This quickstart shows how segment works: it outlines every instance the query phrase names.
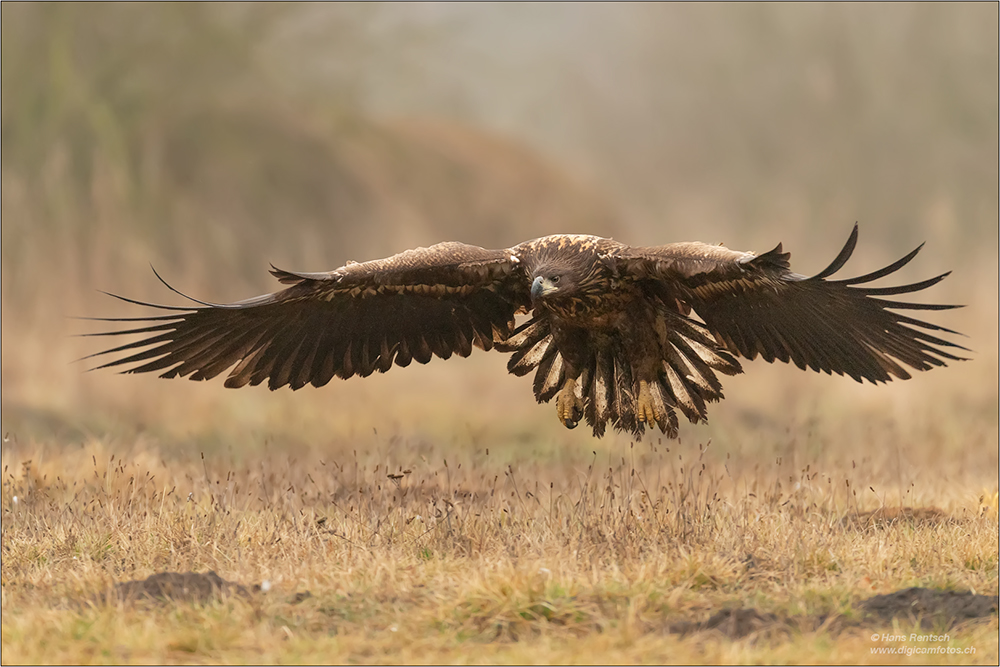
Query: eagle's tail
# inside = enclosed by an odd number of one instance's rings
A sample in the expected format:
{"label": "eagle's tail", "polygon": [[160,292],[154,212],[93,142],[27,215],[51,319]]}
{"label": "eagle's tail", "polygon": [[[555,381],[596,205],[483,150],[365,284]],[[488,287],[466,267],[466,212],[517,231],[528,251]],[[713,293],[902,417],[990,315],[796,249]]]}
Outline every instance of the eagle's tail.
{"label": "eagle's tail", "polygon": [[[742,372],[739,362],[720,347],[704,326],[664,307],[657,315],[663,326],[657,327],[663,357],[659,374],[653,381],[646,382],[646,393],[643,393],[642,380],[634,368],[624,342],[615,337],[602,346],[593,346],[578,378],[568,378],[566,362],[553,341],[549,321],[544,318],[534,318],[523,324],[508,338],[496,347],[502,351],[513,352],[507,367],[513,375],[522,376],[536,370],[533,385],[536,400],[540,403],[548,402],[562,389],[568,379],[575,379],[574,390],[583,407],[582,415],[598,438],[604,434],[609,420],[616,429],[641,436],[648,425],[637,416],[643,407],[654,414],[656,426],[670,439],[678,436],[678,420],[675,407],[694,424],[707,418],[706,403],[722,399],[722,387],[714,372],[732,375]],[[640,406],[644,400],[651,405]]]}
{"label": "eagle's tail", "polygon": [[665,426],[662,419],[657,422],[660,430],[670,437],[676,437],[676,419],[671,408],[676,406],[692,423],[707,420],[706,402],[714,402],[723,399],[722,385],[715,375],[715,371],[728,375],[735,375],[742,372],[742,367],[732,355],[720,348],[716,340],[703,325],[675,312],[663,308],[656,314],[663,326],[659,328],[660,347],[663,354],[662,369],[656,382],[650,384],[650,391],[655,409],[657,401],[661,401],[667,406],[670,422]]}
{"label": "eagle's tail", "polygon": [[630,356],[623,341],[615,339],[606,347],[595,349],[591,361],[584,369],[579,380],[581,394],[585,399],[584,415],[598,437],[603,435],[608,420],[617,429],[641,437],[649,424],[639,418],[640,414],[653,414],[656,427],[669,438],[676,438],[678,433],[677,409],[694,424],[707,418],[706,402],[715,402],[723,397],[721,385],[714,372],[733,375],[743,372],[739,362],[728,353],[719,349],[715,340],[703,326],[677,313],[663,309],[658,315],[665,326],[659,328],[660,346],[663,353],[660,372],[654,380],[644,382],[630,360]]}

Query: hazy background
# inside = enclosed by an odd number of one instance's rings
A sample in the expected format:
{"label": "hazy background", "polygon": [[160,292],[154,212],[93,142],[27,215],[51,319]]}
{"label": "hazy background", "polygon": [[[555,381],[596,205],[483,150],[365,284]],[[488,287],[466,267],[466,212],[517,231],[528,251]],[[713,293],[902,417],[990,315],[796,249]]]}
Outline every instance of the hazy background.
{"label": "hazy background", "polygon": [[[376,423],[401,433],[529,439],[531,429],[590,445],[588,434],[559,430],[550,406],[535,406],[528,382],[504,375],[502,355],[444,363],[299,392],[227,391],[220,382],[201,384],[83,372],[72,360],[101,348],[101,340],[70,338],[93,326],[66,316],[136,314],[95,290],[176,303],[148,271],[151,262],[181,289],[210,301],[230,301],[275,289],[266,262],[296,270],[322,270],[452,238],[497,248],[553,232],[597,233],[641,246],[696,239],[761,252],[784,240],[800,273],[818,272],[834,256],[856,220],[861,223],[861,244],[846,272],[856,275],[886,264],[926,239],[928,246],[902,280],[956,270],[928,299],[971,305],[935,319],[969,334],[975,361],[886,389],[754,365],[749,376],[727,382],[727,402],[712,409],[715,424],[789,423],[836,399],[892,408],[918,434],[927,428],[912,412],[927,403],[956,417],[969,409],[977,442],[997,440],[998,43],[996,4],[544,4],[251,4],[2,4],[2,176],[3,426],[24,438],[158,428],[196,439],[230,417],[255,438],[274,431],[368,433]],[[498,425],[498,403],[512,416]],[[364,412],[376,400],[382,415]]]}

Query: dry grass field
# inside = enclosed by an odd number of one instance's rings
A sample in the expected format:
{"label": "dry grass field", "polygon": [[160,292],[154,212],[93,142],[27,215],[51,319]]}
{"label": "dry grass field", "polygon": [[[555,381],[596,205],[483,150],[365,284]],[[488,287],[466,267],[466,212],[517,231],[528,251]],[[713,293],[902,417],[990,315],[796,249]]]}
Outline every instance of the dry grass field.
{"label": "dry grass field", "polygon": [[[3,5],[2,456],[0,592],[3,663],[998,663],[998,515],[997,99],[995,6],[661,6],[563,5],[490,7],[497,24],[471,6],[414,5],[413,22],[368,23],[406,6],[338,5],[317,10],[271,5]],[[927,298],[968,307],[929,318],[966,334],[971,360],[878,388],[756,361],[725,382],[726,400],[711,407],[709,425],[682,424],[679,441],[564,430],[550,405],[535,405],[528,380],[507,375],[504,354],[486,353],[293,392],[92,372],[75,360],[102,348],[103,340],[76,337],[100,327],[72,317],[137,314],[96,290],[177,304],[148,271],[149,262],[186,293],[222,303],[273,290],[265,263],[312,272],[449,238],[499,247],[551,232],[599,232],[636,245],[695,239],[762,251],[783,240],[796,270],[815,273],[829,262],[857,219],[862,239],[846,271],[856,276],[893,261],[924,239],[929,245],[899,277],[909,283],[955,269]],[[511,73],[504,51],[485,67],[466,40],[503,44],[514,27],[533,65]],[[452,74],[473,92],[438,95]],[[437,11],[457,12],[457,23],[428,28]]]}
{"label": "dry grass field", "polygon": [[[502,355],[484,355],[301,392],[232,391],[213,385],[66,370],[63,349],[35,345],[4,318],[4,343],[29,355],[5,362],[3,473],[3,650],[5,662],[644,662],[996,662],[997,522],[995,493],[997,464],[996,357],[990,350],[968,363],[884,388],[758,364],[727,384],[728,400],[714,407],[711,426],[682,428],[681,442],[602,439],[560,429],[549,406],[535,406],[525,383],[504,374]],[[168,603],[116,595],[114,585],[161,572],[210,572],[247,588],[246,593],[189,599],[178,585]],[[965,608],[920,609],[889,619],[865,612],[863,601],[914,586],[991,596],[983,618],[964,618]],[[930,648],[954,653],[900,656],[872,652]],[[910,641],[911,633],[948,638]]]}

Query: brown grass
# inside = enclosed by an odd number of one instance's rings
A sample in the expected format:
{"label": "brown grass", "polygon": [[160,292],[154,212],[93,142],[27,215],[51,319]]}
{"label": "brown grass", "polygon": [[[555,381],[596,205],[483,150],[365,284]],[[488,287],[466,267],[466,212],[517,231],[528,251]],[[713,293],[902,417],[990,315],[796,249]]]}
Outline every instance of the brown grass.
{"label": "brown grass", "polygon": [[[958,406],[989,379],[981,377],[959,397],[946,369],[898,386],[913,390],[899,397],[895,387],[875,389],[753,365],[756,389],[775,393],[787,382],[787,405],[758,410],[740,386],[713,410],[714,426],[682,429],[683,442],[601,440],[557,429],[549,406],[534,406],[527,389],[484,358],[410,370],[312,392],[229,392],[220,386],[93,374],[76,380],[95,407],[59,422],[30,409],[30,382],[5,395],[5,423],[15,426],[3,448],[3,645],[5,662],[331,662],[794,662],[877,661],[870,649],[907,643],[871,641],[871,632],[920,631],[912,621],[870,624],[856,608],[862,599],[913,585],[997,594],[997,519],[980,511],[980,493],[996,486],[996,402]],[[217,573],[247,587],[267,581],[274,587],[255,598],[138,607],[95,601],[116,582],[187,570]],[[678,635],[670,631],[735,606],[790,620],[781,630],[728,639],[715,628]],[[976,652],[942,657],[957,662],[997,660],[996,616],[984,623],[947,628],[949,647]],[[510,405],[514,420],[497,412]]]}

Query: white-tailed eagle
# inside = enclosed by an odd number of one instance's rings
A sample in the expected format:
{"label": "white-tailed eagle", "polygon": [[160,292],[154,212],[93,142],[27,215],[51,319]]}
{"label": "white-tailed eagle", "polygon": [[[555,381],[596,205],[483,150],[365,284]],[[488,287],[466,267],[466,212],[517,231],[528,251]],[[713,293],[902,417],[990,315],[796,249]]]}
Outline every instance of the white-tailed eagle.
{"label": "white-tailed eagle", "polygon": [[[124,373],[164,371],[161,376],[207,380],[231,368],[225,383],[228,388],[267,382],[269,388],[323,386],[334,377],[364,376],[436,357],[467,356],[476,348],[512,353],[507,368],[518,377],[535,371],[533,390],[538,403],[556,399],[558,418],[569,429],[584,419],[600,437],[608,424],[637,436],[654,426],[669,437],[678,435],[677,409],[694,424],[707,418],[706,404],[724,397],[717,374],[734,375],[743,371],[736,357],[784,362],[875,383],[911,377],[908,368],[924,371],[961,358],[943,348],[967,349],[928,332],[958,333],[894,311],[951,309],[957,306],[911,303],[881,298],[920,291],[937,283],[949,274],[898,287],[868,287],[870,282],[893,273],[913,259],[920,247],[884,268],[853,279],[829,280],[853,254],[858,226],[829,267],[809,278],[792,272],[781,245],[761,255],[695,242],[636,248],[595,236],[551,235],[497,251],[454,242],[409,250],[385,259],[349,264],[327,273],[295,273],[271,268],[284,290],[231,304],[197,303],[190,307],[162,306],[120,297],[127,302],[171,312],[147,317],[94,319],[143,323],[133,328],[87,335],[142,335],[141,339],[91,355],[125,354],[97,368],[131,365]],[[530,316],[517,326],[515,315]]]}

